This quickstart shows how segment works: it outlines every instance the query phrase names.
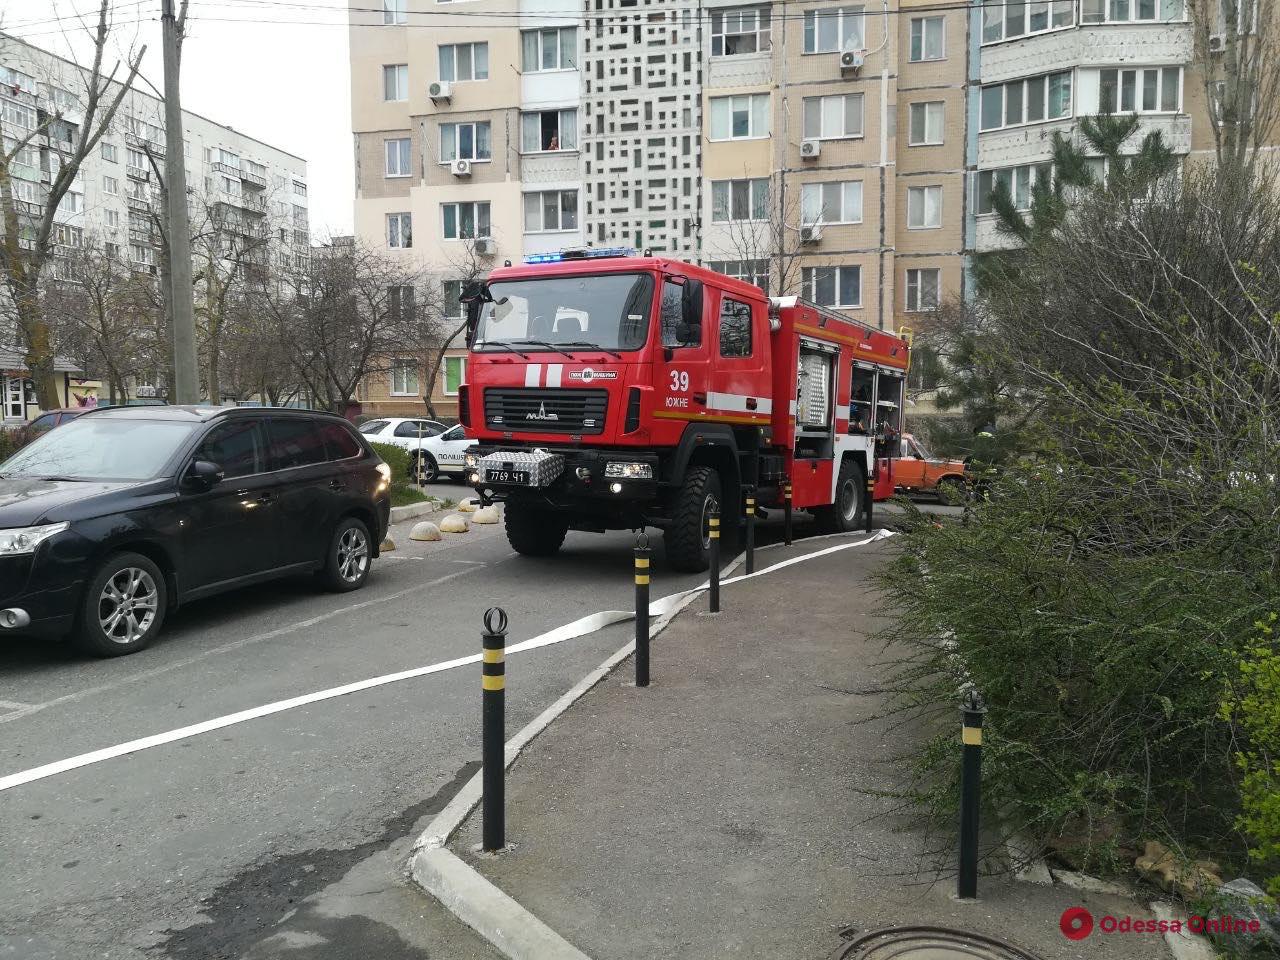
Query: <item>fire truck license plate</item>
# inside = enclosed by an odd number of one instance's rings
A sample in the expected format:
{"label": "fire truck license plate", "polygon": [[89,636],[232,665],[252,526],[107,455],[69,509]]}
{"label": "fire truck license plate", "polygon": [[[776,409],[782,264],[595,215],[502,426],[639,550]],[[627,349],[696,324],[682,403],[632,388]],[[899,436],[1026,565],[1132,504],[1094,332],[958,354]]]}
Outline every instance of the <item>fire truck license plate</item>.
{"label": "fire truck license plate", "polygon": [[485,479],[489,482],[529,485],[529,471],[506,470],[487,469]]}

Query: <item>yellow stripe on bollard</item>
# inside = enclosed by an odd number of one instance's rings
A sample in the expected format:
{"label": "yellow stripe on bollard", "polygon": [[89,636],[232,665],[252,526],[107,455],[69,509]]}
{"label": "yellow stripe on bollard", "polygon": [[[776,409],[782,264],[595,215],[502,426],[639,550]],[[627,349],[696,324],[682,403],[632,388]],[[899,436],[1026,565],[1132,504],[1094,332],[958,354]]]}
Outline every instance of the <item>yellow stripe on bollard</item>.
{"label": "yellow stripe on bollard", "polygon": [[498,648],[496,649],[485,649],[482,651],[484,663],[504,663],[504,648]]}
{"label": "yellow stripe on bollard", "polygon": [[978,746],[982,746],[982,727],[976,727],[962,726],[962,743],[965,745]]}
{"label": "yellow stripe on bollard", "polygon": [[650,565],[650,560],[647,558],[635,558],[635,565],[636,569],[648,569]]}
{"label": "yellow stripe on bollard", "polygon": [[496,676],[482,675],[482,689],[486,691],[499,691],[504,689],[505,685],[505,676],[501,675]]}
{"label": "yellow stripe on bollard", "polygon": [[650,577],[646,574],[637,574],[635,578],[635,583],[638,585],[648,585],[650,582]]}

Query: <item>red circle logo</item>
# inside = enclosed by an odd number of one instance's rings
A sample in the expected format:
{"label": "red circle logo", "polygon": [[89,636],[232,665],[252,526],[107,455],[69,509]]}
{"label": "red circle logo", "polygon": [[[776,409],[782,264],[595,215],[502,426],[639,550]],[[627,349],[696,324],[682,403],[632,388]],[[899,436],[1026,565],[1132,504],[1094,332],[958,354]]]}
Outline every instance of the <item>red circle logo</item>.
{"label": "red circle logo", "polygon": [[1070,907],[1063,912],[1060,919],[1060,928],[1064,936],[1073,941],[1083,940],[1092,932],[1094,925],[1093,917],[1088,910],[1082,907]]}

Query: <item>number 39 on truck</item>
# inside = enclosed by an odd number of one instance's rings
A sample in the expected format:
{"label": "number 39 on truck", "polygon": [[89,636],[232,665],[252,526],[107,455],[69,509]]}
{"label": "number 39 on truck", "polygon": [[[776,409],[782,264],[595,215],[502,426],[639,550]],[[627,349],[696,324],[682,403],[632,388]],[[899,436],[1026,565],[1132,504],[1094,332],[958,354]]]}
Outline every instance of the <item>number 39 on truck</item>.
{"label": "number 39 on truck", "polygon": [[760,508],[783,507],[786,483],[791,485],[793,507],[811,512],[825,532],[860,528],[868,501],[891,497],[909,351],[909,340],[793,297],[769,299],[760,288],[689,263],[619,250],[588,250],[532,257],[525,264],[503,266],[468,291],[468,381],[459,391],[460,418],[477,442],[467,456],[467,479],[487,501],[505,501],[506,532],[514,550],[544,557],[559,550],[568,530],[662,529],[669,565],[684,572],[707,569],[710,545],[707,519],[718,507],[726,529],[745,519],[746,491],[753,488]]}

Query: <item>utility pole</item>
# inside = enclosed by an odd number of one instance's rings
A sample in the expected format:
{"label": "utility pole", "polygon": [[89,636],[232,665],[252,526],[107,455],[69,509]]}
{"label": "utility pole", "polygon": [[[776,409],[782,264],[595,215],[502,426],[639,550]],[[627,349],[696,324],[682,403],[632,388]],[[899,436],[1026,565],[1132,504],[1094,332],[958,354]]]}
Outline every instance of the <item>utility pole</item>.
{"label": "utility pole", "polygon": [[180,36],[174,10],[174,0],[162,0],[162,34],[166,144],[167,218],[168,222],[170,273],[170,302],[173,316],[174,402],[181,404],[193,404],[199,402],[200,384],[196,352],[191,253],[185,163],[185,142],[179,88],[180,60]]}

